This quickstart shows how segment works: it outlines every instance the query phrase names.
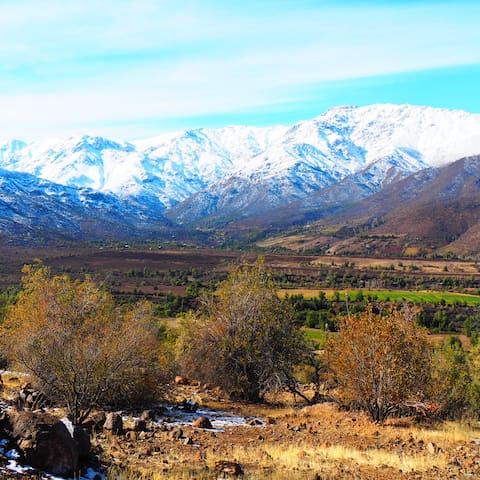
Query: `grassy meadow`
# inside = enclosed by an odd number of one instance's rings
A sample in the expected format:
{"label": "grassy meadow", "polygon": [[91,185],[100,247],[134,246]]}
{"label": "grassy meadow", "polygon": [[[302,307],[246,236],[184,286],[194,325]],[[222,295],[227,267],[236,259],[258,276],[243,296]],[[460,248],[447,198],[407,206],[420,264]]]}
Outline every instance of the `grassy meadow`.
{"label": "grassy meadow", "polygon": [[[370,297],[378,301],[391,301],[402,302],[404,301],[416,303],[434,303],[438,304],[443,303],[450,305],[459,304],[466,304],[470,306],[480,305],[480,295],[451,292],[418,291],[396,290],[342,290],[326,289],[322,290],[326,295],[328,299],[333,299],[337,291],[341,301],[345,301],[347,294],[351,300],[356,300],[360,292],[365,298]],[[296,295],[302,295],[308,299],[319,296],[320,290],[312,289],[303,289],[283,289],[279,292],[282,297]]]}

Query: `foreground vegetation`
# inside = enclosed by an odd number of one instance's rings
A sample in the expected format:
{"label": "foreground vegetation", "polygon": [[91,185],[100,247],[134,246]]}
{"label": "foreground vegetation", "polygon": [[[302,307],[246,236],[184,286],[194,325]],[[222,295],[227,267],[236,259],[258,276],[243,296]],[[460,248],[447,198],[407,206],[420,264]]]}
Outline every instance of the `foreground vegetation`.
{"label": "foreground vegetation", "polygon": [[[72,419],[78,424],[87,417],[92,408],[124,403],[131,405],[159,395],[156,387],[176,372],[222,388],[226,393],[247,401],[261,402],[266,395],[286,389],[301,396],[306,401],[315,402],[322,398],[321,389],[327,385],[340,402],[367,411],[374,421],[379,422],[400,411],[407,401],[419,401],[427,405],[439,403],[437,414],[460,417],[467,411],[475,413],[480,405],[479,352],[477,347],[465,352],[460,342],[451,340],[436,346],[427,341],[423,310],[405,305],[381,302],[377,304],[360,292],[351,300],[341,297],[338,291],[330,300],[324,292],[310,299],[298,295],[279,297],[271,273],[261,258],[250,266],[239,266],[211,292],[198,296],[199,308],[174,324],[165,324],[155,318],[151,304],[145,301],[116,305],[110,293],[97,285],[89,278],[73,280],[66,274],[54,275],[41,262],[24,268],[23,287],[6,311],[6,319],[0,328],[4,351],[12,364],[24,369],[36,379],[37,386],[48,398],[65,404]],[[311,325],[312,317],[325,330],[339,333],[329,336],[313,328],[302,333],[300,326]],[[315,383],[315,394],[309,397],[301,392],[300,381]],[[314,351],[324,345],[327,353],[320,358]],[[448,386],[442,391],[441,380]],[[304,319],[298,315],[307,312]]]}
{"label": "foreground vegetation", "polygon": [[[225,400],[247,401],[248,415],[271,416],[268,431],[273,441],[267,442],[262,432],[245,444],[232,430],[228,449],[216,444],[216,440],[192,430],[200,443],[217,445],[199,455],[199,463],[212,466],[220,448],[223,454],[248,464],[261,463],[272,479],[275,464],[284,470],[315,471],[327,478],[347,478],[357,465],[367,469],[377,464],[389,474],[393,471],[431,473],[434,468],[447,470],[452,460],[448,453],[434,445],[427,452],[415,442],[415,419],[422,418],[437,426],[420,436],[450,445],[459,440],[440,440],[443,420],[477,419],[480,412],[480,348],[475,344],[478,321],[475,303],[449,303],[444,295],[435,305],[432,297],[423,297],[418,304],[402,295],[400,303],[363,290],[351,295],[318,291],[313,297],[301,294],[278,295],[277,277],[261,258],[252,264],[238,266],[209,287],[199,281],[197,271],[180,281],[189,283],[184,294],[170,297],[186,299],[175,320],[162,319],[168,308],[140,297],[135,301],[113,296],[105,284],[100,286],[88,276],[73,278],[65,273],[57,274],[39,262],[25,268],[22,289],[5,291],[3,309],[5,319],[0,327],[1,348],[11,367],[29,372],[36,388],[55,405],[65,409],[75,424],[81,424],[94,409],[140,408],[173,395],[172,377],[193,378],[210,396],[215,386]],[[327,435],[318,429],[326,413],[341,425],[345,418],[362,426],[356,433],[372,446],[366,451],[361,442],[346,443],[346,436]],[[391,422],[409,418],[412,443],[401,454],[395,453],[394,440],[384,438]],[[434,345],[428,338],[429,330],[449,330],[468,329],[474,345],[468,352],[454,336]],[[285,398],[300,400],[306,407],[301,415],[285,409]],[[344,472],[325,468],[338,462],[346,466]],[[130,449],[128,442],[122,447],[111,445],[112,451]],[[164,435],[152,426],[152,439]],[[101,439],[103,452],[109,448],[107,437]],[[189,392],[201,398],[201,388]],[[162,478],[156,477],[147,471],[145,478]],[[477,435],[469,430],[465,438]],[[136,433],[125,440],[138,439]],[[185,449],[186,458],[194,452]],[[180,453],[172,462],[180,462]],[[169,447],[158,446],[160,452]],[[435,452],[435,463],[430,457]]]}

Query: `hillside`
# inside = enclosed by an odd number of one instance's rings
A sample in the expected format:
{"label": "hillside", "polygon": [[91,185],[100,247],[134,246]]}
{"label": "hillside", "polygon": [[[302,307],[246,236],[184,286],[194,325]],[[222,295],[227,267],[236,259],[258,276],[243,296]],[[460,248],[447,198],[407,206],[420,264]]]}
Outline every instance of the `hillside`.
{"label": "hillside", "polygon": [[[373,254],[397,254],[395,255],[439,252],[443,253],[450,252],[461,255],[473,255],[478,253],[478,238],[480,214],[480,155],[459,160],[442,168],[422,170],[386,187],[381,191],[353,205],[341,208],[333,215],[327,215],[322,219],[301,230],[302,244],[317,248],[323,247],[333,252],[342,253]],[[286,247],[293,242],[298,242],[299,232],[295,232],[292,236],[284,235],[277,240],[267,242],[270,246],[281,245]]]}

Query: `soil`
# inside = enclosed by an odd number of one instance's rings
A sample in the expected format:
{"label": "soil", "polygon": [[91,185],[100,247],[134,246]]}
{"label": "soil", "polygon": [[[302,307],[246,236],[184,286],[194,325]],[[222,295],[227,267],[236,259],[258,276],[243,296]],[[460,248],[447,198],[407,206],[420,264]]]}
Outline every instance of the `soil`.
{"label": "soil", "polygon": [[[382,426],[374,424],[360,412],[341,411],[335,403],[324,403],[312,406],[262,406],[234,403],[223,398],[221,394],[195,387],[183,387],[176,391],[179,398],[194,398],[213,408],[248,418],[262,418],[246,424],[210,429],[194,428],[191,423],[179,425],[171,422],[174,418],[149,423],[146,432],[129,432],[116,438],[102,432],[97,438],[105,462],[134,472],[163,472],[166,478],[174,478],[174,472],[189,471],[193,478],[214,471],[215,463],[223,461],[239,462],[248,478],[303,479],[417,479],[478,478],[480,474],[480,446],[473,437],[457,439],[448,434],[438,435],[439,424],[418,423],[413,417],[393,420]],[[374,456],[370,463],[368,457],[373,451],[400,458],[422,458],[426,466],[410,471],[388,464],[388,458],[383,465]],[[346,451],[345,458],[335,458],[337,445]],[[319,462],[313,455],[322,452],[326,458]],[[364,455],[366,459],[357,459],[357,455]]]}

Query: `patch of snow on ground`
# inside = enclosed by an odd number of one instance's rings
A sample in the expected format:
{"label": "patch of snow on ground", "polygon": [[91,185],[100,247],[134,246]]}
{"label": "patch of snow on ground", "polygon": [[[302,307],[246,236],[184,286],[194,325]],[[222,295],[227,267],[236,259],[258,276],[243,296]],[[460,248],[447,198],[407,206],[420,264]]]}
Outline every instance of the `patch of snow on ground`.
{"label": "patch of snow on ground", "polygon": [[197,408],[195,412],[188,412],[179,407],[168,405],[161,405],[165,410],[163,417],[175,419],[175,422],[167,422],[172,425],[190,425],[197,419],[202,416],[207,417],[212,424],[213,428],[221,430],[228,427],[251,426],[247,423],[252,420],[257,420],[260,422],[258,426],[265,426],[263,420],[253,417],[247,417],[234,415],[230,413],[201,407]]}

